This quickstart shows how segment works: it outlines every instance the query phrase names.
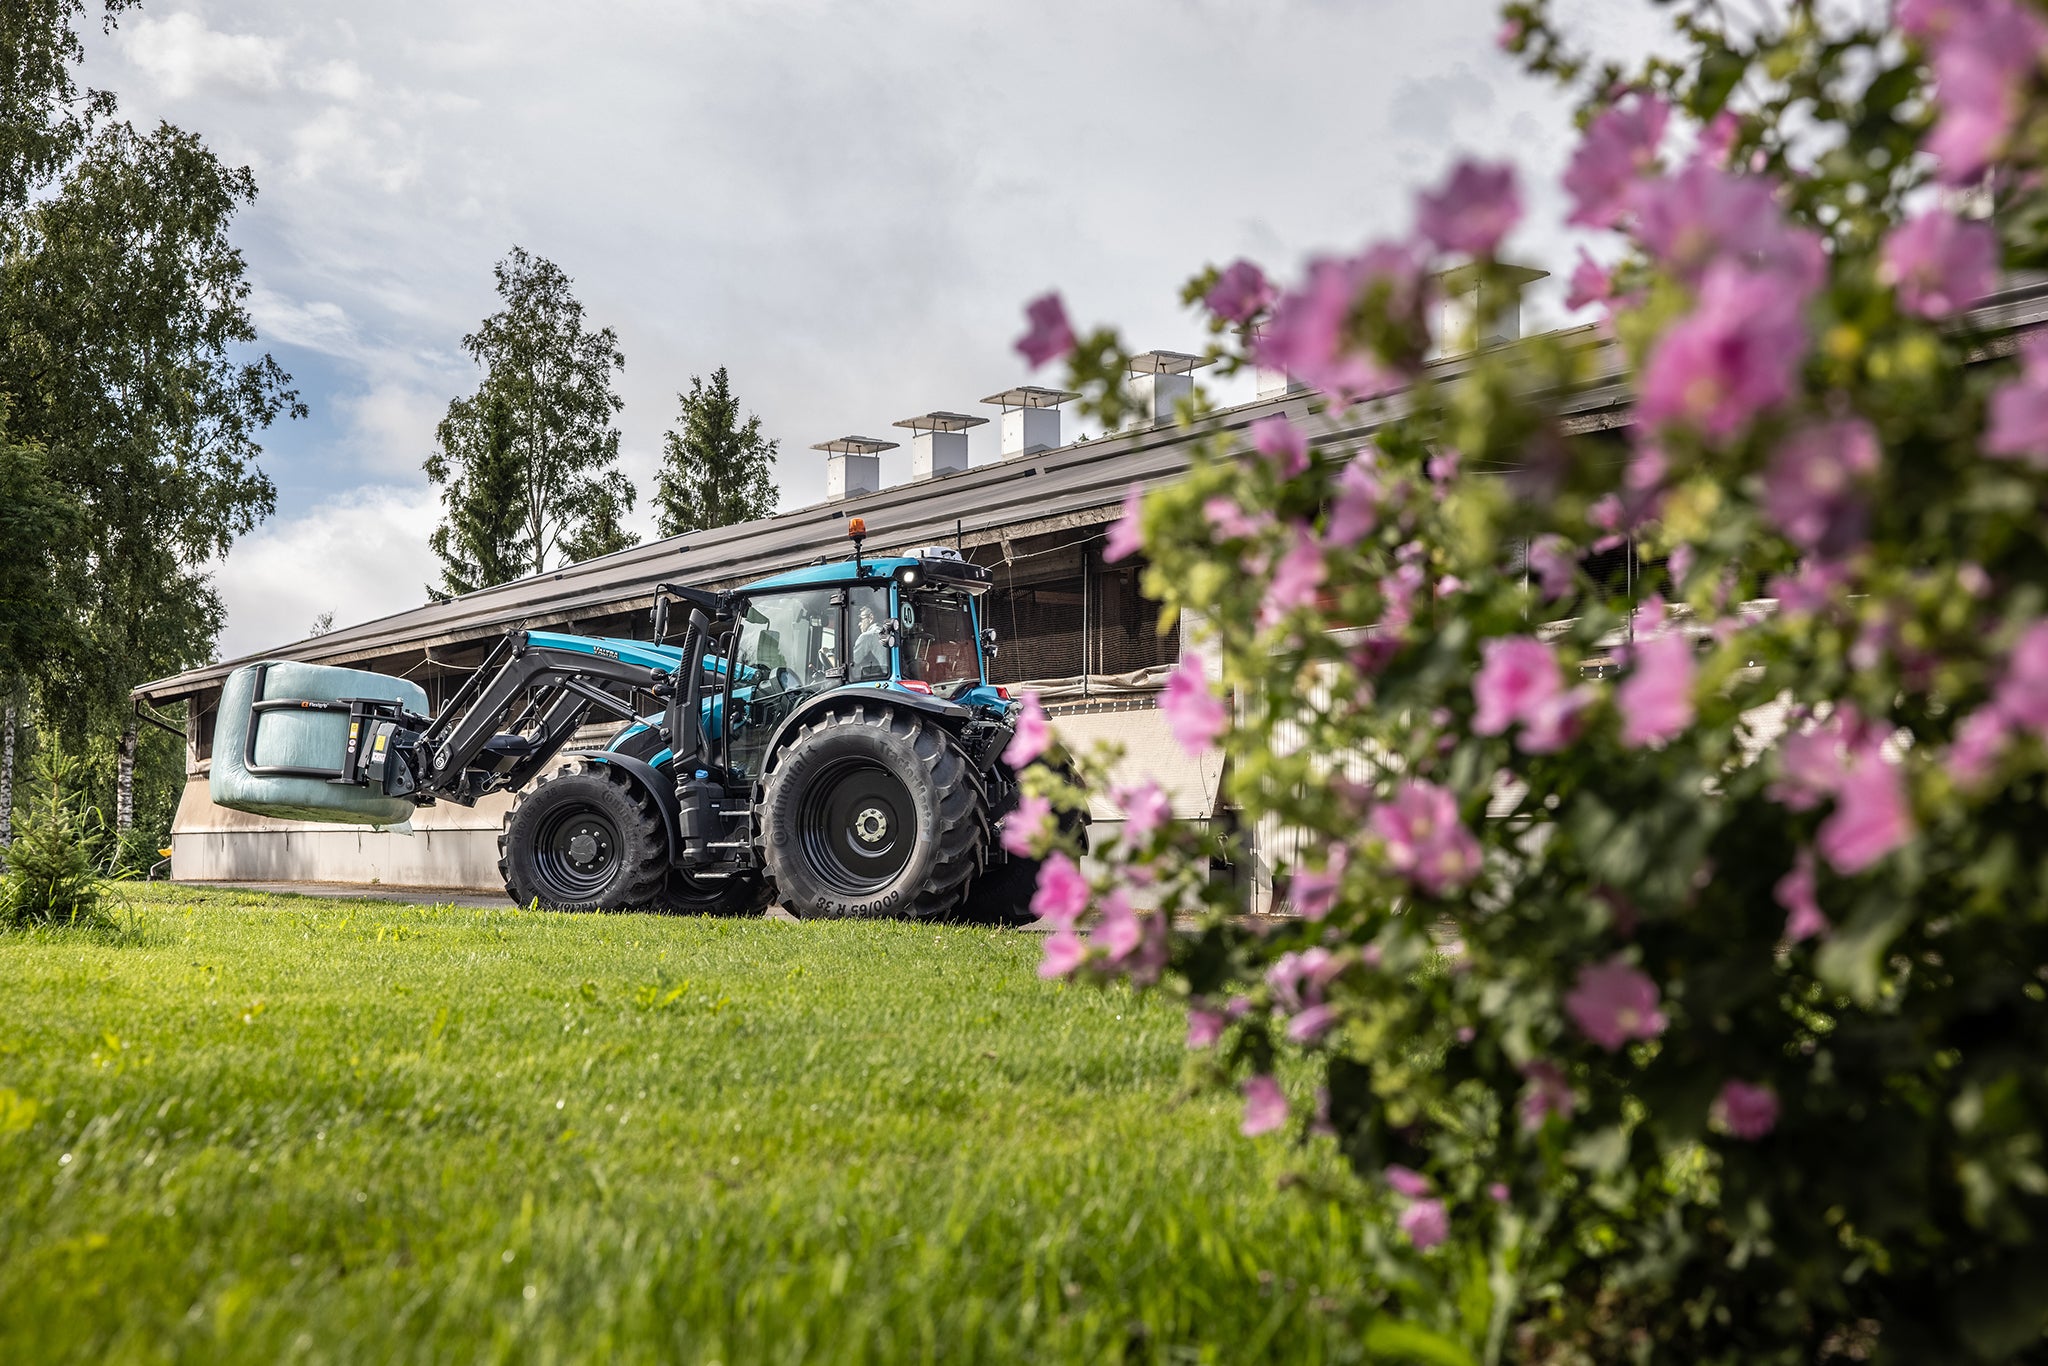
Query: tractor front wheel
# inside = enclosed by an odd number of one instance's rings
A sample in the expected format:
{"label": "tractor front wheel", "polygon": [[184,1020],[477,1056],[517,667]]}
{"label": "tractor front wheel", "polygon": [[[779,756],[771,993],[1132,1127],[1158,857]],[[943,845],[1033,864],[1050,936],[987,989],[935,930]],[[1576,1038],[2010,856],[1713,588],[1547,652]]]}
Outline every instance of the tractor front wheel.
{"label": "tractor front wheel", "polygon": [[564,767],[518,798],[499,840],[500,868],[509,896],[518,904],[573,911],[610,911],[660,908],[668,866],[666,839],[659,810],[631,781],[604,764],[578,768]]}
{"label": "tractor front wheel", "polygon": [[857,706],[811,719],[771,760],[760,803],[766,867],[781,902],[798,916],[945,919],[954,916],[986,862],[988,825],[983,788],[950,733],[915,712]]}

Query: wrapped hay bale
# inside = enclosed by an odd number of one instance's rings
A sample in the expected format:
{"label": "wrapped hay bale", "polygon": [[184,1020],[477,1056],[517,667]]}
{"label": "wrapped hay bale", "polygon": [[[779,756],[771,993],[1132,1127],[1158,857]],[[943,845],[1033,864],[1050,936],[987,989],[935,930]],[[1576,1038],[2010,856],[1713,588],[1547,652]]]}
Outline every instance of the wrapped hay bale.
{"label": "wrapped hay bale", "polygon": [[410,800],[385,795],[372,787],[328,782],[326,777],[264,770],[315,770],[338,775],[348,755],[351,720],[348,711],[258,707],[258,703],[282,701],[331,702],[363,699],[392,702],[423,716],[429,708],[425,691],[409,680],[365,671],[281,661],[264,661],[234,670],[225,682],[215,733],[209,788],[212,801],[227,808],[287,819],[387,826],[406,822],[416,808]]}

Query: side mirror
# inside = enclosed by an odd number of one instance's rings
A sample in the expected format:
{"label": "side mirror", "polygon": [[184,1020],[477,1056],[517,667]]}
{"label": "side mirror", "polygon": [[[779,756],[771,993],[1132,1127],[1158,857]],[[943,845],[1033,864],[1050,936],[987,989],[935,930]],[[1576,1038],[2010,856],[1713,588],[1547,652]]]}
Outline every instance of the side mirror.
{"label": "side mirror", "polygon": [[665,638],[668,622],[669,601],[665,595],[658,594],[652,612],[654,643],[660,644]]}

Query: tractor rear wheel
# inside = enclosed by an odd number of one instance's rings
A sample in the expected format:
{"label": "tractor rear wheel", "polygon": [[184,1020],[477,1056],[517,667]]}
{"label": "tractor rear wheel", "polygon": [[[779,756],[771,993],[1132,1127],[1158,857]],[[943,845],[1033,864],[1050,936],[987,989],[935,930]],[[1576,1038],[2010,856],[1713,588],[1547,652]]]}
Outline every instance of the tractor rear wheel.
{"label": "tractor rear wheel", "polygon": [[568,911],[612,911],[660,908],[668,869],[667,841],[661,816],[651,800],[624,776],[605,765],[562,768],[518,797],[499,840],[500,871],[511,899],[519,904]]}
{"label": "tractor rear wheel", "polygon": [[771,759],[764,784],[759,824],[765,843],[765,863],[779,899],[792,913],[807,917],[894,917],[934,920],[955,916],[986,863],[988,824],[983,787],[949,732],[914,711],[858,705],[820,715],[806,723]]}

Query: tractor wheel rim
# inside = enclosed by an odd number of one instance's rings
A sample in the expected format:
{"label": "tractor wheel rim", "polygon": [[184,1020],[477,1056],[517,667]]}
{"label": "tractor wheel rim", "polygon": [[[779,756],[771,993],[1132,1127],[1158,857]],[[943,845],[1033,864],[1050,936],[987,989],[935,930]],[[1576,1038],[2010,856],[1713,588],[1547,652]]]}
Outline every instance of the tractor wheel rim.
{"label": "tractor wheel rim", "polygon": [[810,870],[835,891],[853,895],[871,892],[890,884],[908,863],[916,844],[915,808],[908,788],[893,772],[873,761],[850,759],[826,767],[810,785],[800,805],[801,847]]}
{"label": "tractor wheel rim", "polygon": [[612,883],[621,860],[623,841],[617,824],[609,814],[588,806],[572,805],[547,815],[535,835],[534,860],[539,882],[555,900],[576,901],[592,898]]}

